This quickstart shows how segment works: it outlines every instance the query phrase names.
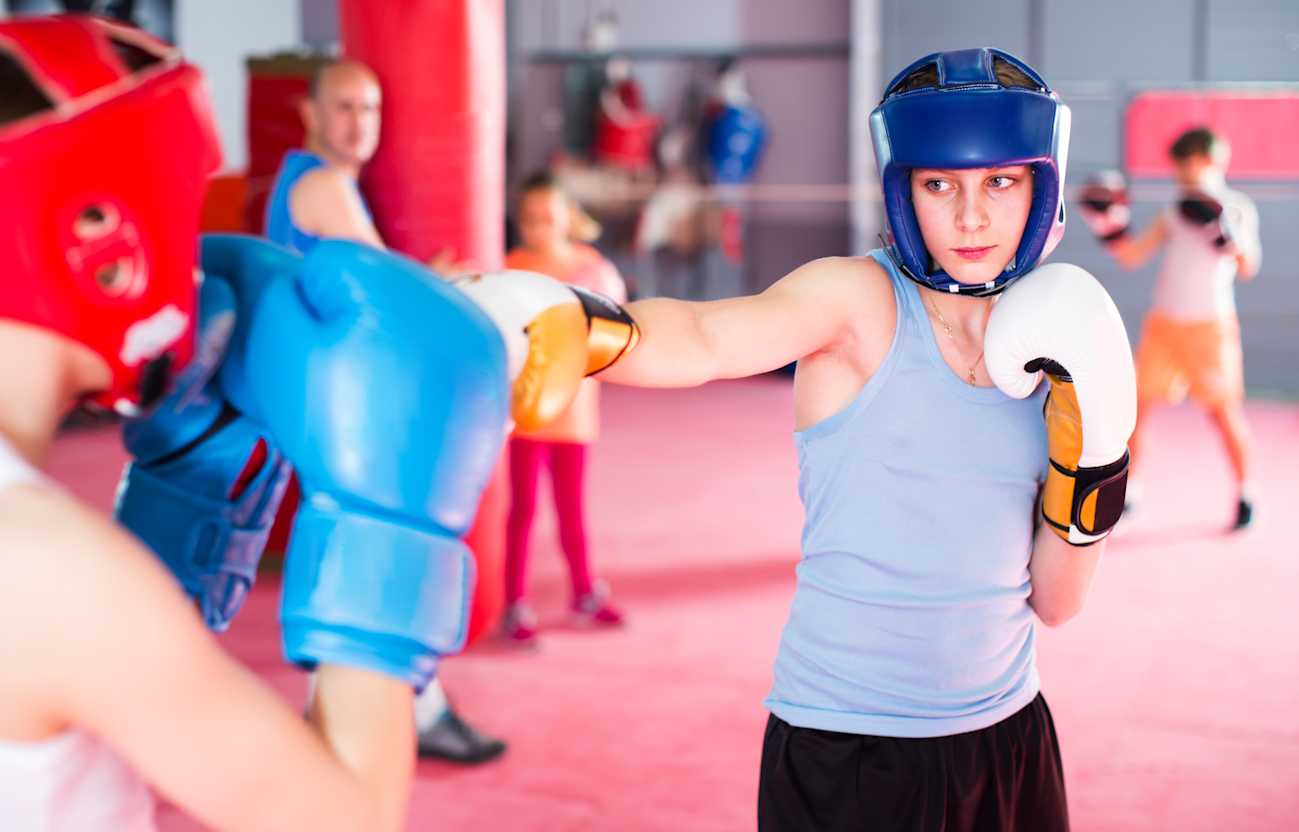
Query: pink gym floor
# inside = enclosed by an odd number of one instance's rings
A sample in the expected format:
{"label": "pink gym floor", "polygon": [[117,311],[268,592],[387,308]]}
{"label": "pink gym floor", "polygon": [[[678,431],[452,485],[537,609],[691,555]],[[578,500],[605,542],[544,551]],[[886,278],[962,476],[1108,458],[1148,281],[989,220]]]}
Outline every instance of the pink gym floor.
{"label": "pink gym floor", "polygon": [[[605,435],[594,451],[588,484],[588,513],[596,570],[610,582],[629,619],[622,631],[583,632],[565,626],[566,580],[549,511],[539,513],[531,585],[544,622],[539,651],[523,653],[489,640],[445,664],[441,676],[460,710],[475,723],[510,740],[505,758],[477,769],[421,762],[411,808],[411,830],[531,830],[740,830],[754,828],[758,761],[772,661],[794,584],[801,516],[790,432],[792,388],[787,378],[771,377],[680,391],[605,390]],[[1157,413],[1147,442],[1144,502],[1115,535],[1084,613],[1061,629],[1041,631],[1040,666],[1061,739],[1075,830],[1278,830],[1299,828],[1299,550],[1293,525],[1299,496],[1299,405],[1257,402],[1247,410],[1256,437],[1259,495],[1256,527],[1237,535],[1222,533],[1235,508],[1225,458],[1205,418],[1190,408]],[[276,623],[277,585],[264,579],[224,643],[299,706],[305,679],[280,661]],[[115,430],[68,433],[57,443],[52,468],[74,490],[107,509],[123,458]],[[172,808],[162,809],[162,826],[167,832],[200,828]]]}

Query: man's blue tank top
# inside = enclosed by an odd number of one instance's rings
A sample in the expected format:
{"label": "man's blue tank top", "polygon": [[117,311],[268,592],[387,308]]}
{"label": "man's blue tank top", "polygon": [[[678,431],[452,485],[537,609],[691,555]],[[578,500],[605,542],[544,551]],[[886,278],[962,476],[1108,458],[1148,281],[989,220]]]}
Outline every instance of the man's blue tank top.
{"label": "man's blue tank top", "polygon": [[932,737],[976,730],[997,723],[1029,703],[1038,694],[1033,613],[1027,602],[1036,495],[1046,469],[1046,442],[1042,411],[1045,385],[1025,400],[1011,399],[997,389],[970,386],[942,359],[918,289],[879,249],[870,254],[890,275],[897,304],[897,323],[892,345],[880,368],[845,409],[794,435],[800,468],[799,491],[806,513],[795,595],[775,663],[773,687],[765,704],[776,716],[795,726],[891,737]]}
{"label": "man's blue tank top", "polygon": [[293,223],[290,208],[290,195],[293,187],[301,177],[311,170],[324,166],[326,162],[318,155],[302,150],[293,150],[286,154],[276,177],[266,208],[265,233],[267,238],[273,242],[284,245],[305,255],[321,238],[300,229]]}

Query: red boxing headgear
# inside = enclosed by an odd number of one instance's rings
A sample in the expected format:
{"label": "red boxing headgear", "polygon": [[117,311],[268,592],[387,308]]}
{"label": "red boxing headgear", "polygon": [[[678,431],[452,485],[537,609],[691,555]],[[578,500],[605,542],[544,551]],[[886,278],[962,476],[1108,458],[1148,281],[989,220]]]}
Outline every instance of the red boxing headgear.
{"label": "red boxing headgear", "polygon": [[0,20],[0,260],[4,269],[0,316],[46,328],[85,345],[103,358],[113,372],[112,387],[93,395],[94,402],[130,415],[166,391],[170,375],[188,363],[192,354],[196,288],[197,235],[206,180],[220,166],[220,149],[202,76],[171,47],[138,30],[96,18],[61,16]]}

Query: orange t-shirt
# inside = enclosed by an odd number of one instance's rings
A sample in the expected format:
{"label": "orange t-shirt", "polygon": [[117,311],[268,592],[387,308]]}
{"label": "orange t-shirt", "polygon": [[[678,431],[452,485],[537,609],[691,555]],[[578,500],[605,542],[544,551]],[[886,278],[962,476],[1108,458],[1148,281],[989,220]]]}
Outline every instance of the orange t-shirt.
{"label": "orange t-shirt", "polygon": [[[600,293],[619,303],[626,302],[626,290],[624,282],[614,266],[592,247],[584,244],[574,244],[574,256],[570,262],[561,262],[527,249],[517,247],[506,255],[505,268],[533,271]],[[566,411],[549,424],[529,432],[516,429],[514,436],[541,441],[588,444],[596,440],[599,430],[599,381],[589,378],[583,380],[572,403]]]}

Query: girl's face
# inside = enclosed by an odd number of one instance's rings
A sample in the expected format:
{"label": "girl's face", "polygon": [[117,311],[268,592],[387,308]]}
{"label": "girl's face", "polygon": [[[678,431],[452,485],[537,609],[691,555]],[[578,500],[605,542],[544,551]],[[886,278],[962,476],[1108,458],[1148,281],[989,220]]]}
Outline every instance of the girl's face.
{"label": "girl's face", "polygon": [[1218,187],[1225,185],[1225,174],[1229,157],[1221,153],[1217,158],[1206,154],[1194,154],[1186,158],[1174,160],[1175,178],[1183,188],[1189,190]]}
{"label": "girl's face", "polygon": [[570,212],[567,198],[563,193],[554,189],[546,188],[529,191],[522,196],[519,208],[519,231],[524,247],[531,249],[542,250],[551,248],[565,241],[568,237],[570,229]]}
{"label": "girl's face", "polygon": [[1023,234],[1033,199],[1033,175],[1027,164],[1002,167],[971,169],[914,169],[911,174],[911,192],[915,213],[922,236],[931,257],[939,267],[958,282],[970,284],[986,283],[998,277],[1014,257]]}

